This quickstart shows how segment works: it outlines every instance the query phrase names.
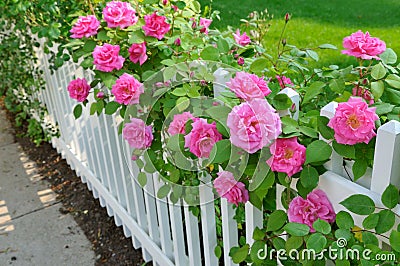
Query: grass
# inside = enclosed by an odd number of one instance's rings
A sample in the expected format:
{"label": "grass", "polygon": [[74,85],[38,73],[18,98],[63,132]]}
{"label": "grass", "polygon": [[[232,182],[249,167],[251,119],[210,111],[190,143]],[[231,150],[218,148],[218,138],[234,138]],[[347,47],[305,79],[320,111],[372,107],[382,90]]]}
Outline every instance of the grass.
{"label": "grass", "polygon": [[229,25],[237,28],[240,24],[240,18],[246,18],[250,12],[255,10],[262,11],[266,9],[272,17],[272,25],[266,37],[267,50],[273,52],[279,38],[284,21],[284,14],[289,12],[292,16],[286,31],[287,42],[300,48],[317,46],[324,43],[331,43],[340,49],[335,51],[320,51],[320,64],[337,64],[341,65],[356,64],[356,59],[340,54],[343,38],[358,30],[369,31],[371,35],[385,41],[387,46],[393,49],[400,55],[400,18],[399,14],[400,8],[400,0],[394,0],[281,0],[200,0],[202,6],[209,5],[212,1],[212,9],[220,11],[221,21],[215,21],[213,25],[221,29],[225,28]]}

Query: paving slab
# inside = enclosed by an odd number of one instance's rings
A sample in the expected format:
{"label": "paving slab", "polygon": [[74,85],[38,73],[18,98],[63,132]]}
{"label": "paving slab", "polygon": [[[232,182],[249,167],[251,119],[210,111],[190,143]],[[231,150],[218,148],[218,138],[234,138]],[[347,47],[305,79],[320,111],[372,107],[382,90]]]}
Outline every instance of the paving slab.
{"label": "paving slab", "polygon": [[23,153],[21,148],[14,140],[11,127],[5,117],[4,111],[0,109],[0,265],[42,266],[67,265],[95,265],[95,256],[91,244],[70,214],[63,214],[58,211],[63,205],[57,201],[56,195],[49,187],[49,185],[38,173],[34,163]]}

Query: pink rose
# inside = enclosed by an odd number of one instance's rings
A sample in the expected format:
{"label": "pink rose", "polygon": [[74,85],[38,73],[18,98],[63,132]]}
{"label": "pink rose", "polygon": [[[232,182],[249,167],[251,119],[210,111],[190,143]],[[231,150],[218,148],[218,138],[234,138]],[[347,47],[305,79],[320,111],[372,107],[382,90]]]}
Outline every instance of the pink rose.
{"label": "pink rose", "polygon": [[103,18],[107,23],[107,27],[112,28],[120,27],[121,29],[125,28],[134,24],[138,21],[138,17],[136,16],[136,12],[129,3],[125,2],[115,1],[110,1],[103,10]]}
{"label": "pink rose", "polygon": [[244,72],[237,72],[235,78],[231,78],[230,82],[227,82],[226,85],[235,93],[237,97],[242,99],[249,100],[256,98],[263,98],[267,95],[271,93],[271,91],[268,87],[267,84],[263,78],[259,78],[258,76]]}
{"label": "pink rose", "polygon": [[236,181],[232,173],[228,171],[223,171],[218,173],[218,177],[214,180],[213,185],[220,197],[226,198],[228,202],[236,205],[237,207],[239,203],[246,203],[249,199],[249,195],[247,190],[245,187],[244,183]]}
{"label": "pink rose", "polygon": [[376,56],[382,53],[386,50],[386,46],[385,42],[381,41],[379,38],[371,37],[368,31],[365,34],[360,30],[343,39],[343,47],[347,50],[342,50],[342,53],[359,58],[368,60],[372,59],[381,60]]}
{"label": "pink rose", "polygon": [[207,35],[208,33],[208,29],[212,22],[212,20],[211,19],[201,18],[200,17],[199,25],[201,26],[200,31],[201,32]]}
{"label": "pink rose", "polygon": [[242,64],[243,66],[245,62],[243,57],[239,57],[237,60],[238,65],[242,66]]}
{"label": "pink rose", "polygon": [[327,126],[332,127],[335,133],[334,136],[337,142],[341,144],[353,145],[354,144],[363,142],[367,144],[376,135],[375,131],[375,123],[374,121],[379,119],[375,112],[376,107],[368,108],[367,104],[360,98],[356,97],[352,97],[346,102],[339,103],[334,116],[329,122]]}
{"label": "pink rose", "polygon": [[136,118],[131,118],[131,122],[125,124],[122,133],[123,133],[123,137],[129,144],[131,148],[140,149],[144,149],[150,147],[153,139],[152,128],[151,126],[146,126],[143,120]]}
{"label": "pink rose", "polygon": [[89,15],[87,16],[81,16],[79,17],[77,22],[75,23],[70,31],[72,33],[71,38],[75,38],[79,39],[85,37],[89,37],[97,34],[98,29],[100,26],[100,21],[93,15]]}
{"label": "pink rose", "polygon": [[352,89],[352,94],[353,96],[357,96],[362,97],[365,101],[371,105],[374,103],[374,100],[370,91],[365,88],[358,86],[357,86]]}
{"label": "pink rose", "polygon": [[227,126],[229,127],[231,136],[230,139],[232,144],[243,149],[249,153],[254,153],[273,142],[281,134],[281,122],[279,117],[274,108],[270,106],[268,102],[264,99],[255,99],[243,103],[238,106],[235,106],[229,114],[227,120]]}
{"label": "pink rose", "polygon": [[295,222],[305,224],[310,227],[310,232],[316,232],[312,225],[316,220],[320,219],[325,221],[329,223],[334,223],[336,216],[333,207],[326,195],[322,190],[316,189],[308,194],[306,199],[301,198],[303,197],[298,196],[293,199],[289,205],[288,214],[289,222]]}
{"label": "pink rose", "polygon": [[211,124],[207,123],[207,120],[202,118],[197,118],[192,124],[192,130],[189,134],[185,136],[185,148],[189,148],[190,152],[191,152],[200,158],[208,158],[213,147],[215,143],[222,139],[222,136],[217,130],[215,121]]}
{"label": "pink rose", "polygon": [[291,85],[288,87],[292,87],[294,85],[290,79],[283,75],[282,76],[276,75],[276,79],[277,79],[281,88],[283,89],[287,87],[289,86],[287,85]]}
{"label": "pink rose", "polygon": [[165,21],[167,17],[157,15],[155,11],[153,14],[144,16],[145,24],[142,28],[143,29],[146,36],[151,36],[160,40],[165,37],[164,36],[170,29],[170,24],[169,24]]}
{"label": "pink rose", "polygon": [[190,119],[194,119],[193,115],[189,112],[185,112],[183,113],[174,115],[173,120],[169,126],[168,131],[168,132],[170,135],[181,134],[185,134],[185,128],[186,122]]}
{"label": "pink rose", "polygon": [[129,74],[125,73],[124,74],[119,77],[119,78],[113,86],[111,91],[115,97],[115,101],[121,104],[130,105],[139,103],[139,99],[140,95],[144,92],[143,84],[139,82],[139,81]]}
{"label": "pink rose", "polygon": [[77,79],[71,81],[67,87],[70,97],[77,100],[77,101],[81,102],[85,101],[88,95],[91,88],[85,78],[79,79],[81,78],[77,78]]}
{"label": "pink rose", "polygon": [[270,166],[272,171],[281,172],[286,173],[289,177],[301,171],[306,158],[306,148],[302,145],[297,142],[297,137],[293,137],[291,138],[283,139],[279,138],[270,146],[270,150],[272,157],[266,161],[269,166]]}
{"label": "pink rose", "polygon": [[117,70],[121,69],[125,60],[126,59],[119,55],[120,48],[119,45],[113,45],[105,43],[103,46],[96,46],[92,54],[93,54],[94,62],[93,62],[96,67],[96,69],[102,71],[106,72],[110,72],[116,69]]}
{"label": "pink rose", "polygon": [[244,32],[241,36],[239,28],[236,32],[237,33],[233,33],[234,38],[237,44],[242,45],[240,46],[245,46],[251,43],[250,37]]}
{"label": "pink rose", "polygon": [[128,49],[129,53],[130,57],[129,57],[132,62],[137,63],[139,62],[141,66],[145,61],[146,61],[148,57],[146,53],[146,43],[144,42],[140,44],[132,44],[132,46]]}

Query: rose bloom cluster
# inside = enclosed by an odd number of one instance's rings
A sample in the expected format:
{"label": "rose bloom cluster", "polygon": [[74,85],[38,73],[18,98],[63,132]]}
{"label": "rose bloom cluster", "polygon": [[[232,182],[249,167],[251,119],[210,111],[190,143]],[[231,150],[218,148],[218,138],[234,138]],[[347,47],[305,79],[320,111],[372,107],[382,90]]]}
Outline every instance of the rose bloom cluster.
{"label": "rose bloom cluster", "polygon": [[191,132],[185,135],[185,143],[184,147],[190,149],[188,150],[199,158],[208,158],[212,149],[217,141],[222,140],[222,135],[218,131],[216,127],[216,123],[208,123],[206,119],[194,117],[190,112],[185,112],[181,114],[174,115],[173,120],[169,126],[167,131],[171,136],[177,134],[185,134],[185,129],[186,123],[190,120],[192,120],[192,128]]}
{"label": "rose bloom cluster", "polygon": [[[107,24],[107,28],[115,28],[124,29],[137,24],[139,17],[136,11],[129,2],[117,1],[112,1],[107,3],[102,12],[103,19]],[[101,45],[97,45],[92,53],[95,69],[104,72],[110,72],[122,69],[126,60],[121,54],[121,47],[117,44],[104,43]],[[170,30],[171,26],[166,16],[159,15],[155,10],[154,12],[143,16],[144,24],[141,28],[145,36],[154,37],[161,41]],[[113,88],[112,92],[115,97],[115,101],[121,104],[130,104],[137,103],[139,88],[138,81],[133,80],[126,82],[127,78],[122,75]],[[93,15],[80,16],[71,28],[71,38],[81,39],[96,36],[100,28],[100,21]],[[143,65],[148,59],[146,41],[139,43],[134,43],[129,47],[128,52],[130,61],[136,64]],[[197,23],[193,20],[196,29],[205,34],[208,34],[208,29],[213,20],[200,17],[199,26],[197,29]],[[175,45],[179,46],[181,42],[179,38],[174,41]],[[172,6],[173,10],[178,11],[177,6]],[[85,101],[80,96],[79,101]],[[121,84],[127,84],[123,87]],[[125,87],[125,92],[122,91]]]}

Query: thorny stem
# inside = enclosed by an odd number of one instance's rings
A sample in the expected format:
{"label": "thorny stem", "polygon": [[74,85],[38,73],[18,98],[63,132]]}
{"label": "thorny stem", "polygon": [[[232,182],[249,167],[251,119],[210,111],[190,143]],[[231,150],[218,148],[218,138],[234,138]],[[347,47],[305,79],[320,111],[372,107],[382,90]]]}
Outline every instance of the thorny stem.
{"label": "thorny stem", "polygon": [[[391,209],[379,207],[375,207],[376,209],[383,210],[389,210]],[[400,218],[400,215],[392,211],[395,215],[396,216],[399,218]]]}
{"label": "thorny stem", "polygon": [[89,7],[90,10],[93,15],[95,15],[95,12],[92,4],[90,0],[87,0]]}
{"label": "thorny stem", "polygon": [[363,229],[359,229],[361,230],[352,230],[353,233],[362,232],[367,232],[378,235],[379,236],[383,237],[387,239],[388,239],[390,238],[382,234],[379,234],[375,232],[369,230]]}

